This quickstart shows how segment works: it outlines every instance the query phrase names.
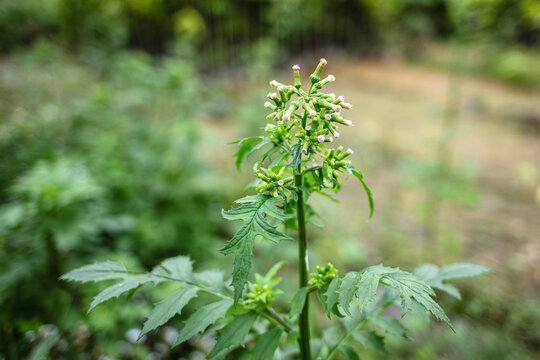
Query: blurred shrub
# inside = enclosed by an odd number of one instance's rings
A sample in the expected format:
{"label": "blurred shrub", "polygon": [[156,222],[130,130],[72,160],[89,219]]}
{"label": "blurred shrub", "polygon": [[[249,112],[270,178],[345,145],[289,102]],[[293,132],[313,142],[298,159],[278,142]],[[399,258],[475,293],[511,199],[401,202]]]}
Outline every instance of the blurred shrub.
{"label": "blurred shrub", "polygon": [[[196,259],[209,261],[206,250],[220,231],[219,208],[227,189],[215,177],[213,167],[199,156],[199,139],[205,129],[200,122],[205,110],[192,104],[204,96],[210,104],[212,99],[198,80],[190,64],[180,59],[169,58],[157,63],[147,55],[138,53],[119,53],[111,56],[101,74],[81,65],[54,46],[41,42],[31,51],[19,53],[4,65],[6,70],[1,72],[0,91],[0,152],[10,155],[0,158],[0,353],[14,348],[23,353],[26,345],[23,335],[26,330],[36,330],[41,324],[52,323],[60,327],[60,333],[79,330],[78,322],[87,309],[70,306],[80,295],[56,282],[58,274],[80,264],[106,257],[120,257],[148,267],[171,254],[189,254]],[[117,310],[108,310],[119,315],[111,318],[113,326],[100,330],[111,336],[100,339],[106,343],[122,337],[124,331],[141,319],[139,309],[123,314]],[[89,319],[90,329],[105,323]]]}

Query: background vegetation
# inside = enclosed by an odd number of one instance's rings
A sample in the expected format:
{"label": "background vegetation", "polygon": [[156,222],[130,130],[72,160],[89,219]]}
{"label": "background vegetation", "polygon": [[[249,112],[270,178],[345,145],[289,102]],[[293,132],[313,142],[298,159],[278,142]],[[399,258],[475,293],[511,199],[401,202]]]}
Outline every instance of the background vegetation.
{"label": "background vegetation", "polygon": [[[396,339],[388,344],[396,359],[534,359],[540,356],[540,66],[540,2],[536,0],[334,0],[206,0],[202,1],[164,0],[4,0],[0,2],[0,318],[0,359],[148,359],[202,358],[213,339],[196,338],[187,346],[170,350],[177,329],[169,326],[134,343],[143,321],[143,300],[105,303],[86,316],[94,289],[58,282],[58,275],[85,263],[110,259],[146,269],[175,254],[191,255],[203,269],[229,261],[215,252],[234,230],[220,218],[220,210],[241,194],[249,179],[235,170],[232,155],[236,148],[226,143],[255,132],[265,124],[263,103],[268,81],[297,61],[306,69],[323,56],[330,60],[329,71],[340,79],[333,91],[349,94],[355,126],[342,142],[355,144],[356,156],[374,190],[377,209],[374,219],[368,223],[362,191],[346,184],[338,205],[326,199],[312,199],[324,218],[325,232],[314,226],[307,230],[314,247],[313,265],[338,257],[337,267],[354,269],[384,261],[391,266],[403,264],[409,270],[424,262],[442,264],[463,259],[490,267],[494,272],[465,286],[463,303],[441,295],[440,300],[456,324],[457,335],[439,326],[412,322],[414,344]],[[294,243],[289,254],[264,248],[270,263],[277,258],[288,260],[294,272]],[[333,334],[324,318],[317,318],[320,336]],[[269,268],[263,260],[253,264],[262,273]],[[368,350],[362,358],[380,358]]]}

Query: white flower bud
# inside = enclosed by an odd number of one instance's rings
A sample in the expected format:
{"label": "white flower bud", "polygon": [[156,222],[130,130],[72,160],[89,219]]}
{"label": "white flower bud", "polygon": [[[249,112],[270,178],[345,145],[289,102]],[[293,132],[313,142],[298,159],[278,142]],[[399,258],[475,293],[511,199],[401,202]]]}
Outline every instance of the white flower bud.
{"label": "white flower bud", "polygon": [[325,116],[324,116],[326,120],[331,120],[331,117],[333,117],[329,114],[325,114]]}
{"label": "white flower bud", "polygon": [[323,58],[321,58],[319,64],[321,66],[325,66],[327,64],[327,60]]}
{"label": "white flower bud", "polygon": [[302,149],[301,152],[303,154],[307,154],[307,150],[306,149]]}
{"label": "white flower bud", "polygon": [[289,121],[290,119],[290,114],[287,114],[287,113],[283,115],[282,118],[283,121]]}
{"label": "white flower bud", "polygon": [[336,95],[334,93],[330,93],[329,95],[334,101],[336,99]]}
{"label": "white flower bud", "polygon": [[348,147],[347,152],[351,154],[351,155],[355,153],[354,152],[350,147],[349,149]]}
{"label": "white flower bud", "polygon": [[299,72],[300,70],[300,66],[297,64],[296,64],[292,66],[292,70],[295,72]]}
{"label": "white flower bud", "polygon": [[283,186],[284,185],[284,181],[283,180],[279,180],[278,183],[279,186]]}
{"label": "white flower bud", "polygon": [[277,85],[277,90],[280,91],[282,91],[284,89],[283,86],[279,85],[278,87]]}
{"label": "white flower bud", "polygon": [[340,105],[338,105],[334,104],[333,106],[332,104],[332,110],[338,113],[341,112],[342,108]]}
{"label": "white flower bud", "polygon": [[273,105],[269,102],[267,100],[264,104],[265,109],[266,108],[268,108]]}
{"label": "white flower bud", "polygon": [[324,143],[325,137],[324,135],[323,135],[319,135],[317,138],[318,142],[322,143],[323,141]]}
{"label": "white flower bud", "polygon": [[343,97],[342,95],[337,98],[337,99],[342,102],[346,101],[345,100],[344,95]]}
{"label": "white flower bud", "polygon": [[334,136],[336,139],[340,137],[340,133],[339,132],[335,132],[334,135]]}
{"label": "white flower bud", "polygon": [[345,120],[345,125],[347,126],[351,126],[352,125],[352,121],[350,120]]}
{"label": "white flower bud", "polygon": [[273,80],[269,82],[270,85],[274,87],[277,87],[278,86],[278,82],[275,80]]}
{"label": "white flower bud", "polygon": [[328,82],[334,82],[336,80],[335,76],[332,75],[328,75],[326,79],[327,79]]}
{"label": "white flower bud", "polygon": [[309,112],[309,116],[311,117],[315,117],[317,114],[315,110],[310,110]]}
{"label": "white flower bud", "polygon": [[305,126],[307,127],[305,128],[307,131],[311,130],[311,126],[307,125],[309,126]]}
{"label": "white flower bud", "polygon": [[352,109],[352,105],[349,103],[343,103],[343,108],[348,109]]}
{"label": "white flower bud", "polygon": [[329,137],[329,140],[332,144],[333,140],[333,137]]}

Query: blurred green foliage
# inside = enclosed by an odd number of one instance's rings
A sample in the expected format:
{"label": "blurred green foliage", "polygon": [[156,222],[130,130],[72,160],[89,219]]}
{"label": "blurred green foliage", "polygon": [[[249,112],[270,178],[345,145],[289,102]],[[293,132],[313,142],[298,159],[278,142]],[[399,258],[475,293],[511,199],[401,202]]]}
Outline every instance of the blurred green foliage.
{"label": "blurred green foliage", "polygon": [[[197,152],[201,129],[195,123],[205,110],[188,105],[204,95],[208,99],[190,64],[181,60],[165,60],[156,64],[149,56],[139,53],[117,53],[102,75],[79,64],[56,47],[44,43],[13,57],[6,66],[11,70],[2,74],[1,95],[0,153],[6,154],[0,162],[0,290],[2,347],[16,347],[28,323],[59,322],[68,329],[74,326],[73,320],[83,318],[84,308],[77,308],[78,316],[64,319],[75,291],[57,284],[56,277],[70,267],[100,258],[125,255],[146,267],[161,259],[176,254],[188,253],[201,260],[220,230],[219,205],[223,200],[223,184],[213,180],[213,169]],[[48,299],[36,304],[36,298]]]}

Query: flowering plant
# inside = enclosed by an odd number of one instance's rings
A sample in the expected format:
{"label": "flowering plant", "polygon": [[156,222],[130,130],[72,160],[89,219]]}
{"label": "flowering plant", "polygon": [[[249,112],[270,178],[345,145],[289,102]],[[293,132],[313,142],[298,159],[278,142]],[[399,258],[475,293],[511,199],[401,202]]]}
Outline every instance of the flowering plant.
{"label": "flowering plant", "polygon": [[[88,265],[65,274],[62,279],[81,282],[111,280],[118,281],[97,295],[90,307],[134,289],[145,283],[157,284],[167,282],[177,284],[178,291],[155,306],[143,326],[140,337],[169,321],[174,316],[181,313],[185,305],[201,293],[211,294],[216,300],[199,308],[186,319],[174,346],[184,342],[213,325],[218,328],[217,342],[207,358],[228,356],[235,359],[242,351],[255,359],[271,359],[279,351],[282,358],[290,357],[331,359],[341,352],[349,358],[357,358],[356,349],[347,344],[351,341],[387,354],[382,336],[389,333],[408,340],[407,331],[400,320],[382,314],[389,306],[398,305],[403,316],[411,312],[428,321],[428,313],[452,327],[444,311],[434,300],[434,288],[459,298],[459,291],[445,281],[452,279],[479,275],[487,271],[483,266],[461,263],[440,268],[430,264],[421,266],[411,273],[395,268],[378,265],[340,275],[331,263],[317,269],[309,279],[306,217],[315,213],[306,203],[312,193],[338,192],[342,175],[354,175],[366,191],[371,216],[374,210],[372,194],[363,177],[347,159],[354,151],[341,147],[331,148],[334,139],[339,137],[338,128],[352,125],[351,121],[344,118],[342,112],[353,108],[343,97],[322,92],[324,85],[335,80],[334,76],[320,77],[327,61],[322,58],[309,78],[310,82],[307,92],[302,89],[299,65],[293,66],[294,85],[285,85],[274,80],[269,83],[276,91],[268,93],[264,106],[270,110],[264,136],[250,137],[237,141],[236,163],[239,169],[246,155],[265,149],[260,160],[253,167],[256,194],[236,200],[237,207],[222,212],[226,220],[242,220],[243,224],[235,235],[219,252],[234,256],[232,282],[224,282],[219,271],[194,272],[189,257],[181,256],[165,260],[148,273],[128,271],[122,264],[107,262]],[[298,235],[299,287],[290,300],[290,310],[274,309],[274,302],[285,293],[277,288],[281,280],[276,275],[283,263],[278,263],[264,276],[255,273],[255,283],[248,282],[255,240],[260,237],[277,243],[293,240],[277,228],[280,223],[295,228]],[[310,338],[310,295],[314,292],[328,317],[338,319],[342,325],[342,335],[333,343],[324,343],[314,355]],[[369,323],[378,327],[382,332],[369,328]],[[386,291],[378,291],[379,285]]]}

